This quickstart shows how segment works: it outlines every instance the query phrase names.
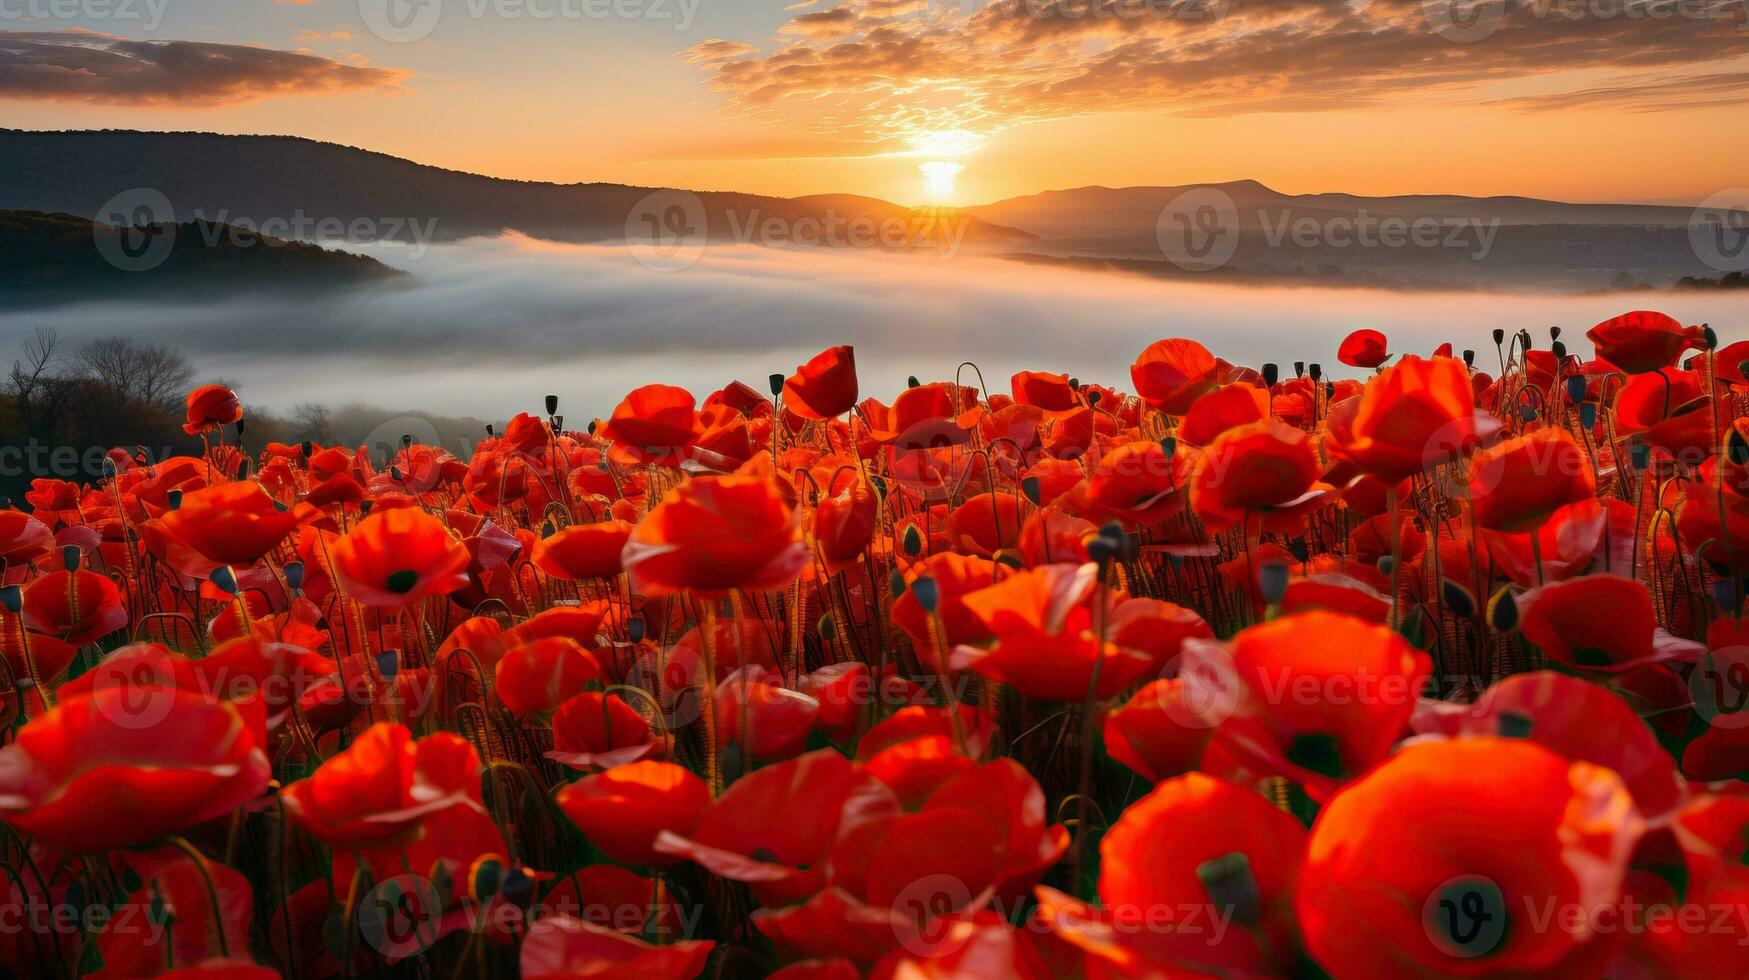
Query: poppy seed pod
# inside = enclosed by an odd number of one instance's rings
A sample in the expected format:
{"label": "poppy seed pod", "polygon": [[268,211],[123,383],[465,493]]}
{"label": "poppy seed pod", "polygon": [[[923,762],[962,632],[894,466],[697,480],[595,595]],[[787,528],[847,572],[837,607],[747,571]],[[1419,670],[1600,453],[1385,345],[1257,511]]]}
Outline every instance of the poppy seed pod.
{"label": "poppy seed pod", "polygon": [[1101,399],[1101,393],[1097,391],[1090,391],[1087,395],[1087,402],[1090,407],[1097,407]]}
{"label": "poppy seed pod", "polygon": [[19,613],[22,607],[22,588],[17,585],[0,586],[0,607],[4,607],[7,611],[15,615]]}
{"label": "poppy seed pod", "polygon": [[1575,404],[1582,403],[1586,400],[1587,390],[1587,382],[1583,376],[1572,376],[1565,380],[1566,389],[1569,400]]}
{"label": "poppy seed pod", "polygon": [[238,592],[238,583],[234,572],[229,566],[221,565],[211,573],[210,578],[213,584],[226,593],[234,595]]}
{"label": "poppy seed pod", "polygon": [[1562,328],[1558,326],[1552,326],[1549,331],[1551,340],[1558,340],[1562,333]]}
{"label": "poppy seed pod", "polygon": [[183,491],[179,489],[172,489],[166,493],[166,501],[168,509],[172,511],[180,509],[183,496]]}
{"label": "poppy seed pod", "polygon": [[936,582],[932,577],[922,576],[911,583],[911,591],[925,613],[933,614],[936,610],[939,602],[939,590]]}
{"label": "poppy seed pod", "polygon": [[557,394],[550,394],[545,397],[545,402],[546,414],[553,415],[557,413],[559,401]]}
{"label": "poppy seed pod", "polygon": [[1492,332],[1492,338],[1494,343],[1498,346],[1503,345],[1505,338],[1505,331],[1501,328],[1495,328]]}
{"label": "poppy seed pod", "polygon": [[67,545],[62,548],[62,556],[65,569],[69,572],[77,572],[81,563],[82,553],[79,547],[75,545]]}
{"label": "poppy seed pod", "polygon": [[386,649],[377,654],[375,660],[379,674],[386,680],[393,681],[400,671],[400,652],[396,649]]}
{"label": "poppy seed pod", "polygon": [[283,566],[282,571],[287,587],[294,592],[301,590],[304,578],[305,568],[302,562],[289,562]]}
{"label": "poppy seed pod", "polygon": [[1313,363],[1308,366],[1308,373],[1310,378],[1315,382],[1321,380],[1323,373],[1321,364]]}
{"label": "poppy seed pod", "polygon": [[633,644],[641,642],[645,634],[645,622],[642,617],[632,617],[626,623],[627,636]]}
{"label": "poppy seed pod", "polygon": [[1266,384],[1271,387],[1275,386],[1279,379],[1279,367],[1274,361],[1263,365],[1261,373]]}
{"label": "poppy seed pod", "polygon": [[773,373],[768,376],[768,386],[774,398],[782,394],[785,380],[785,376],[778,373]]}
{"label": "poppy seed pod", "polygon": [[907,382],[907,388],[916,388],[921,386],[921,383],[917,376],[913,375],[908,377]]}
{"label": "poppy seed pod", "polygon": [[1476,352],[1472,349],[1467,349],[1463,351],[1463,359],[1467,367],[1473,367],[1476,355]]}

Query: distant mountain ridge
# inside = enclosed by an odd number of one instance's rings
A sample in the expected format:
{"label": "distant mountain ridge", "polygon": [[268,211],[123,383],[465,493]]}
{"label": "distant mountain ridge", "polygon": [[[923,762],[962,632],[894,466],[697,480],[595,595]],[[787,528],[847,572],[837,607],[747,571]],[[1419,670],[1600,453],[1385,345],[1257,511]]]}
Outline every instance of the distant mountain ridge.
{"label": "distant mountain ridge", "polygon": [[927,239],[946,221],[956,244],[1007,246],[1034,242],[1032,234],[1000,227],[948,209],[911,209],[866,196],[828,195],[793,199],[728,192],[693,192],[605,183],[556,184],[489,177],[420,164],[378,152],[296,137],[117,131],[42,132],[0,129],[0,209],[29,209],[107,219],[97,212],[119,193],[146,187],[165,196],[180,219],[196,212],[210,220],[283,223],[295,219],[379,222],[389,240],[410,240],[413,226],[429,224],[436,242],[514,231],[542,239],[577,243],[624,239],[643,201],[658,193],[663,220],[703,217],[703,239],[778,244],[825,244],[851,222],[889,232],[895,227]]}
{"label": "distant mountain ridge", "polygon": [[1373,197],[1343,193],[1284,194],[1251,179],[1209,184],[1111,188],[1099,186],[1047,191],[963,209],[986,220],[1026,230],[1047,238],[1091,238],[1140,234],[1152,237],[1159,215],[1182,195],[1195,191],[1224,193],[1239,214],[1242,228],[1256,226],[1258,211],[1324,220],[1333,216],[1416,217],[1465,219],[1509,225],[1602,225],[1680,227],[1688,223],[1693,209],[1661,205],[1568,203],[1517,196],[1480,197],[1426,194]]}

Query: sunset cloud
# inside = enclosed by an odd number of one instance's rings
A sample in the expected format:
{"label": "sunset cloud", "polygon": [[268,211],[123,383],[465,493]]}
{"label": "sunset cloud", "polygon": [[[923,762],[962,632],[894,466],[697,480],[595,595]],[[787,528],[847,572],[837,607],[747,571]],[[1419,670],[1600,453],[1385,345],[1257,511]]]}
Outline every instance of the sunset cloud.
{"label": "sunset cloud", "polygon": [[410,74],[404,70],[343,63],[311,54],[239,45],[185,41],[140,41],[78,29],[40,32],[0,31],[0,98],[142,105],[169,104],[208,106],[242,103],[277,95],[326,93],[353,90],[394,90]]}
{"label": "sunset cloud", "polygon": [[[693,47],[685,56],[703,67],[732,112],[859,144],[864,152],[916,150],[945,134],[988,135],[1027,122],[1140,109],[1164,109],[1191,118],[1262,112],[1307,112],[1403,105],[1415,100],[1489,102],[1513,110],[1590,107],[1661,111],[1746,101],[1746,4],[1705,0],[1073,0],[843,0],[830,8],[796,13],[767,48],[718,39]],[[1586,73],[1569,93],[1479,98],[1478,87],[1534,83],[1539,90],[1563,72]],[[1681,70],[1709,72],[1684,79],[1672,76]]]}

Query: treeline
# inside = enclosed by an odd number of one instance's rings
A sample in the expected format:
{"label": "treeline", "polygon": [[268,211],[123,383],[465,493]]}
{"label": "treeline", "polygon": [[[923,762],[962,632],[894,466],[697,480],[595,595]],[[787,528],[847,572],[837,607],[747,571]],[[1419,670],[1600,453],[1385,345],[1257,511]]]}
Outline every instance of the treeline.
{"label": "treeline", "polygon": [[[89,484],[103,477],[105,453],[118,446],[150,461],[201,451],[201,441],[183,432],[186,394],[200,383],[227,383],[224,378],[202,378],[184,354],[164,344],[121,337],[102,338],[75,345],[46,327],[25,340],[0,383],[0,495],[19,507],[33,479],[47,477]],[[394,411],[358,403],[334,407],[315,402],[295,404],[285,415],[247,404],[247,390],[238,391],[245,399],[244,443],[254,453],[270,442],[296,443],[308,440],[321,445],[366,446],[379,461],[398,449],[403,435],[443,448],[466,460],[485,433],[485,421]]]}

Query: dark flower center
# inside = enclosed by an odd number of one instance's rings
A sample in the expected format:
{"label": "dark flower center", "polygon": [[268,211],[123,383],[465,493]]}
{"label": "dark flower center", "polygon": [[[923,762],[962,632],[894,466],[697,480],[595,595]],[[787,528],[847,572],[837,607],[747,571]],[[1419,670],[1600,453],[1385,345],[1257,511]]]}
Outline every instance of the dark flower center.
{"label": "dark flower center", "polygon": [[386,585],[389,590],[398,594],[405,594],[411,591],[416,586],[419,577],[417,572],[410,570],[400,570],[389,575],[386,581]]}

